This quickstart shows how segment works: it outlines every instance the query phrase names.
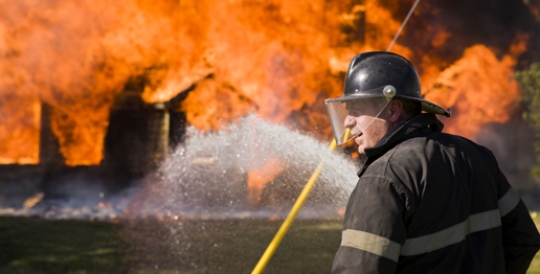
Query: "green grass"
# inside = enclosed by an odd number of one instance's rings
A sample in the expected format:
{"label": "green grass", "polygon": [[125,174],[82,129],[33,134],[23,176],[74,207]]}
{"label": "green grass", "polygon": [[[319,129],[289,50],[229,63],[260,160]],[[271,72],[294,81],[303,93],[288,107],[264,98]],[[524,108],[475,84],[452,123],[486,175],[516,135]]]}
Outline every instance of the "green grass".
{"label": "green grass", "polygon": [[[180,273],[184,274],[207,273],[249,273],[253,268],[276,232],[281,223],[264,220],[196,221],[186,221],[180,233],[171,236],[169,230],[173,224],[165,225],[154,222],[141,222],[132,226],[102,222],[91,222],[70,220],[54,221],[35,218],[9,217],[0,217],[0,274],[69,273],[123,273],[158,274]],[[265,273],[329,273],[334,255],[339,245],[341,230],[341,221],[306,221],[296,220],[265,269]],[[177,245],[173,239],[179,240]]]}
{"label": "green grass", "polygon": [[[183,222],[182,232],[171,235],[169,231],[175,228],[176,224],[158,227],[153,223],[138,223],[132,226],[137,229],[129,229],[126,238],[130,242],[135,242],[144,249],[138,254],[132,254],[136,259],[132,262],[136,270],[146,269],[137,273],[170,273],[160,269],[173,269],[178,270],[182,273],[250,273],[263,253],[281,224],[281,222],[272,222],[265,220],[232,220],[210,221],[188,221]],[[315,221],[297,220],[292,226],[266,267],[264,273],[330,273],[332,261],[340,242],[341,230],[341,221],[329,221],[319,220]],[[158,270],[152,270],[150,266],[158,266]]]}
{"label": "green grass", "polygon": [[[173,234],[171,229],[177,227],[177,223],[164,225],[154,222],[141,222],[134,224],[117,224],[106,222],[92,222],[71,220],[53,221],[36,218],[10,217],[0,217],[0,274],[68,273],[79,274],[100,273],[170,274],[223,273],[250,273],[281,224],[264,220],[184,221],[182,227]],[[318,221],[296,220],[269,262],[264,273],[330,273],[333,257],[339,245],[341,230],[341,221]],[[540,273],[540,255],[537,254],[527,273]],[[533,214],[535,222],[540,226],[540,214]]]}
{"label": "green grass", "polygon": [[114,229],[115,225],[111,223],[99,222],[67,221],[48,221],[36,218],[22,218],[0,217],[0,274],[28,273],[118,273],[124,271],[120,268],[125,266],[126,259],[119,253],[121,241]]}

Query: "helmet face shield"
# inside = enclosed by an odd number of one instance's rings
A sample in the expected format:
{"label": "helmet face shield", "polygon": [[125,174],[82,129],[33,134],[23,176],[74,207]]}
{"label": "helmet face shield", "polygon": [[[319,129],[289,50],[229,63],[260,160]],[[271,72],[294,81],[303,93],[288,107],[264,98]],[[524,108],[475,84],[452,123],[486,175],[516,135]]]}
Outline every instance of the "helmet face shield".
{"label": "helmet face shield", "polygon": [[334,136],[338,145],[340,145],[350,140],[355,138],[363,133],[381,113],[389,103],[395,92],[389,96],[383,96],[383,89],[387,93],[388,86],[369,91],[370,95],[366,96],[360,96],[355,94],[339,97],[327,99],[325,101],[333,130]]}

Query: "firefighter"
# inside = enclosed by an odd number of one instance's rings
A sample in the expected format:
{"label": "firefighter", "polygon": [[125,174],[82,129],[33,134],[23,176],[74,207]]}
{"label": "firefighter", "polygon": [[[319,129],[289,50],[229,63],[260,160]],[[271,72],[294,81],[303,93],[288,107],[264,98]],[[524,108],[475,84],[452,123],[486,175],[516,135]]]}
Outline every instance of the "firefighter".
{"label": "firefighter", "polygon": [[435,115],[451,116],[449,111],[421,97],[418,74],[412,64],[400,55],[388,52],[367,52],[355,56],[350,63],[346,76],[343,96],[325,100],[335,137],[339,145],[353,139],[358,145],[358,152],[366,158],[358,174],[359,180],[349,199],[345,212],[341,244],[335,256],[332,269],[334,273],[525,273],[540,246],[540,236],[528,210],[501,171],[491,151],[463,137],[442,133],[443,125]]}

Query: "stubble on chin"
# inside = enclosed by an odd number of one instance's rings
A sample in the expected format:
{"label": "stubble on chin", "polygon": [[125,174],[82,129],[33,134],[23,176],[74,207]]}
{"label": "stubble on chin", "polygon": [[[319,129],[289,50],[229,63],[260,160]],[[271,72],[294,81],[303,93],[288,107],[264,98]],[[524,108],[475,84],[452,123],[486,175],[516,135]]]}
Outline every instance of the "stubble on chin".
{"label": "stubble on chin", "polygon": [[366,163],[367,159],[367,157],[364,153],[360,153],[357,159],[358,162],[360,166],[362,166]]}

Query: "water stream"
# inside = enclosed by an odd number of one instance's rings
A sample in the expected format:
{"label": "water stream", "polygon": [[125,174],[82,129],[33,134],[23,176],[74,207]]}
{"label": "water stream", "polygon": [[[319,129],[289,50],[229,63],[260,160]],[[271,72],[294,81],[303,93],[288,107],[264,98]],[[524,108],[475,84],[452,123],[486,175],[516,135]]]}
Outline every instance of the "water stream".
{"label": "water stream", "polygon": [[[276,231],[260,230],[269,222],[281,223],[310,176],[320,162],[324,161],[325,165],[316,184],[297,218],[305,220],[339,220],[349,194],[357,181],[356,172],[358,168],[349,158],[339,151],[331,152],[327,144],[281,125],[270,124],[252,115],[222,130],[211,133],[203,133],[193,129],[188,130],[186,140],[169,155],[156,173],[147,178],[146,188],[141,191],[130,207],[126,218],[124,236],[131,247],[129,252],[137,263],[137,267],[176,269],[218,269],[225,266],[227,261],[239,259],[227,256],[244,257],[254,249],[248,245],[262,246],[268,244],[268,237]],[[278,159],[285,167],[260,192],[260,201],[255,204],[248,202],[247,179],[250,171],[260,168],[273,159]],[[239,242],[243,242],[245,253],[230,253]],[[254,263],[252,258],[245,262],[246,270]],[[221,247],[224,253],[214,253],[217,247]],[[245,243],[248,231],[250,236],[249,243]],[[212,261],[204,256],[213,256]]]}

